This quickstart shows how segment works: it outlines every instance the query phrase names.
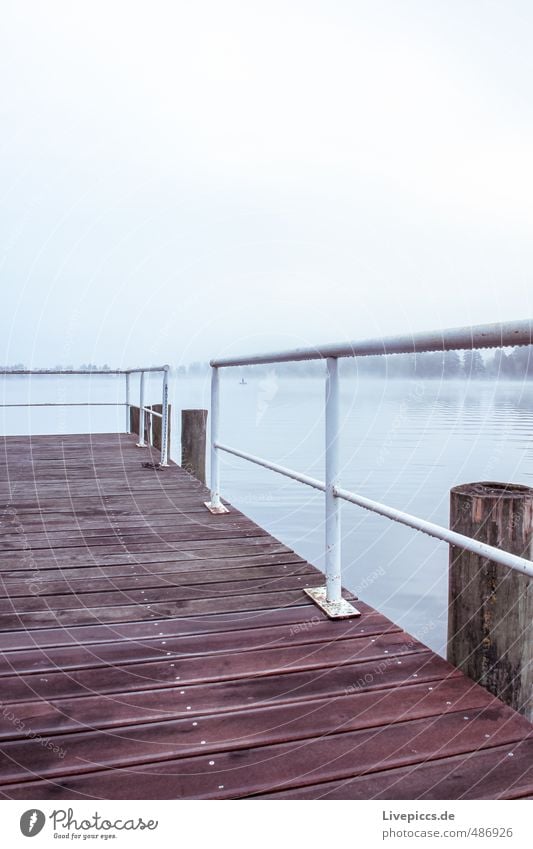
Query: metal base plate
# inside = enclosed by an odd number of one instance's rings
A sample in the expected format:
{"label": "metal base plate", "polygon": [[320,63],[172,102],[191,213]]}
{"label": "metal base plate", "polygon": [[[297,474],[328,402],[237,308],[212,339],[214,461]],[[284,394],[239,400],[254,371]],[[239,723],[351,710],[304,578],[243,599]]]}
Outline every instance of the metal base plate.
{"label": "metal base plate", "polygon": [[307,588],[303,590],[327,615],[330,619],[344,619],[356,617],[362,614],[346,600],[342,599],[338,602],[328,602],[326,599],[326,587],[319,587],[317,588]]}
{"label": "metal base plate", "polygon": [[213,514],[217,515],[220,514],[225,514],[230,512],[228,508],[221,504],[216,507],[212,506],[212,502],[204,502],[205,507]]}

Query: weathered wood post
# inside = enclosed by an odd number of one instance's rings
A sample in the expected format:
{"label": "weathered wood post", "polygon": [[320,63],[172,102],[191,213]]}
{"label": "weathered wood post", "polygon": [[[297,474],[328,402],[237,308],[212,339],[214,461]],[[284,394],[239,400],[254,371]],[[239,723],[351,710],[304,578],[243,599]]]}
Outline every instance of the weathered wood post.
{"label": "weathered wood post", "polygon": [[139,433],[139,416],[140,410],[138,406],[131,405],[129,408],[130,433]]}
{"label": "weathered wood post", "polygon": [[[531,625],[533,617],[533,589],[531,577],[450,545],[448,636],[448,660],[495,695],[532,720],[533,650]],[[452,530],[531,560],[533,536],[533,489],[526,486],[488,482],[459,485],[451,490],[450,523]]]}
{"label": "weathered wood post", "polygon": [[205,484],[206,480],[206,434],[207,410],[199,409],[182,410],[181,431],[181,466],[195,477]]}
{"label": "weathered wood post", "polygon": [[[140,407],[132,405],[130,407],[130,432],[134,434],[139,434],[139,423]],[[149,413],[145,411],[144,414],[144,425],[145,443],[148,445],[152,444],[151,441],[151,434],[150,430],[151,422],[150,423],[151,417]]]}
{"label": "weathered wood post", "polygon": [[[162,420],[160,416],[155,416],[148,414],[150,422],[149,426],[151,430],[146,430],[147,434],[151,433],[150,437],[146,437],[154,447],[160,451],[162,450]],[[170,456],[171,436],[171,406],[169,403],[168,435],[167,444],[168,455]],[[162,404],[153,404],[149,405],[149,409],[160,414],[162,411]]]}

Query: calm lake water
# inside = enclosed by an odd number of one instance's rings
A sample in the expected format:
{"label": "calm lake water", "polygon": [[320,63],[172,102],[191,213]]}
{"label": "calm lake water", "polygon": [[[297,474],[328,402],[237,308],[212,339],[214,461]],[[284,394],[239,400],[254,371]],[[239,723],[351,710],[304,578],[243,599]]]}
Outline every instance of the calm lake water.
{"label": "calm lake water", "polygon": [[[440,524],[448,524],[449,489],[456,484],[489,479],[533,485],[533,385],[518,382],[410,381],[343,378],[342,387],[341,485]],[[343,584],[440,653],[445,654],[448,546],[349,504],[342,504]],[[287,378],[272,371],[239,384],[236,372],[229,371],[222,380],[221,441],[321,479],[324,474],[323,381],[317,378]],[[222,455],[221,494],[278,538],[321,568],[323,551],[323,496],[309,488],[229,455]],[[120,377],[6,377],[0,381],[1,402],[124,401],[124,381]],[[2,409],[3,433],[58,433],[124,430],[125,407],[58,408]],[[172,378],[170,388],[175,439],[171,456],[179,462],[179,410],[189,407],[209,407],[209,378]],[[146,403],[160,401],[160,377],[149,381]],[[137,401],[137,383],[132,380],[131,402]]]}

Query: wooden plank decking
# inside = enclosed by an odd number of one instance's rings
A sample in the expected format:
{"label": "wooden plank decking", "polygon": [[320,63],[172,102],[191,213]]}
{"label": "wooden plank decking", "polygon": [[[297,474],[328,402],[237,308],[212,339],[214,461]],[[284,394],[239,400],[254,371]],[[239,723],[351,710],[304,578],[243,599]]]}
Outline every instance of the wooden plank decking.
{"label": "wooden plank decking", "polygon": [[0,454],[0,648],[0,796],[13,799],[140,798],[519,798],[533,794],[531,725],[373,609],[359,600],[360,619],[329,622],[301,590],[323,582],[316,570],[236,510],[214,517],[202,507],[208,491],[176,465],[161,472],[141,468],[148,456],[128,435],[5,437]]}

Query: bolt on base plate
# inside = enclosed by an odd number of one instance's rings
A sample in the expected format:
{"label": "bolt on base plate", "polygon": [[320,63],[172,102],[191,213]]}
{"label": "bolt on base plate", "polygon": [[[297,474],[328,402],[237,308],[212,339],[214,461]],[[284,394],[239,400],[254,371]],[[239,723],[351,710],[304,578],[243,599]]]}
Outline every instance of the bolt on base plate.
{"label": "bolt on base plate", "polygon": [[213,506],[211,502],[204,502],[205,507],[214,515],[229,513],[230,512],[228,508],[221,504],[217,506]]}
{"label": "bolt on base plate", "polygon": [[330,619],[344,619],[356,617],[362,615],[351,603],[344,599],[337,602],[328,602],[326,598],[326,587],[319,587],[317,588],[307,588],[303,590],[327,615]]}

